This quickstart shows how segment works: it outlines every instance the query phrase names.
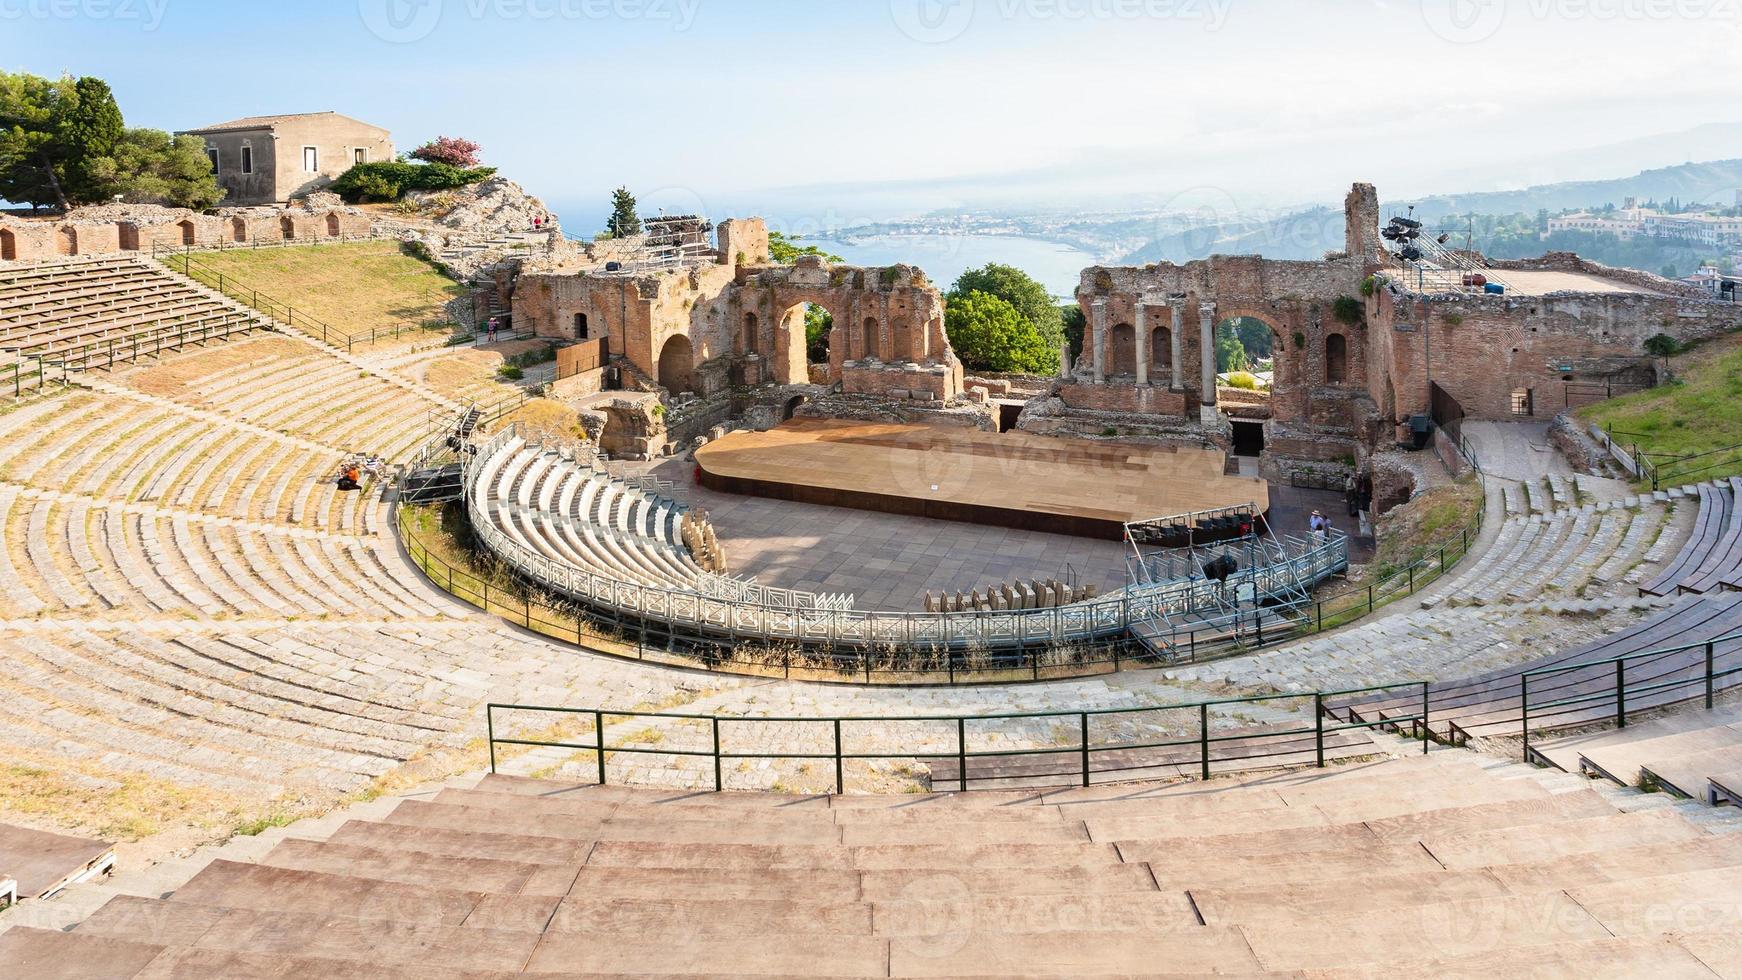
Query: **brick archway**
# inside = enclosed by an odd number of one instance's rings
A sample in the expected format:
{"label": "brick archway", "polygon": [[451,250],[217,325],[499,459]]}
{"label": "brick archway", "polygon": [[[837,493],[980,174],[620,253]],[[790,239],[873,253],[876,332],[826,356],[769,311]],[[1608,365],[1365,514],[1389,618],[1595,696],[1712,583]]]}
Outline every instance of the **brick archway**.
{"label": "brick archway", "polygon": [[694,391],[694,349],[689,337],[678,333],[667,339],[661,349],[658,361],[658,383],[672,394]]}

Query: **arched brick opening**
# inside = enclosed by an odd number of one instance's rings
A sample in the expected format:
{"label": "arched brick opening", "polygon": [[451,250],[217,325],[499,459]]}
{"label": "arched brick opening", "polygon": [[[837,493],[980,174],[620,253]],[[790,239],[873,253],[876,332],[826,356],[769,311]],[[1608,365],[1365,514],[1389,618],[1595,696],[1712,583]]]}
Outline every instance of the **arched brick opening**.
{"label": "arched brick opening", "polygon": [[914,348],[912,324],[909,318],[902,317],[895,320],[892,325],[892,347],[891,354],[889,359],[895,361],[912,361],[918,359]]}
{"label": "arched brick opening", "polygon": [[281,235],[284,240],[293,240],[297,237],[295,223],[293,219],[287,215],[280,218],[280,227]]}
{"label": "arched brick opening", "polygon": [[[844,326],[837,332],[834,314],[825,306],[811,298],[791,304],[781,316],[775,336],[776,381],[780,383],[809,383],[811,364],[835,364],[833,346],[837,333],[850,333],[850,327]],[[824,333],[813,343],[808,335],[809,313],[811,309],[819,310],[824,317]]]}
{"label": "arched brick opening", "polygon": [[740,340],[740,349],[747,354],[760,354],[759,322],[758,318],[754,312],[745,312],[743,319]]}
{"label": "arched brick opening", "polygon": [[0,229],[0,260],[13,261],[17,259],[17,247],[15,233],[7,229]]}
{"label": "arched brick opening", "polygon": [[190,220],[184,220],[177,223],[180,240],[183,245],[191,245],[196,244],[197,235],[194,223]]}
{"label": "arched brick opening", "polygon": [[326,229],[328,237],[340,237],[341,233],[340,218],[336,213],[328,213],[326,216]]}
{"label": "arched brick opening", "polygon": [[76,229],[70,226],[62,226],[55,235],[56,254],[63,256],[74,256],[78,254],[78,234]]}
{"label": "arched brick opening", "polygon": [[1107,373],[1114,376],[1136,376],[1136,339],[1134,327],[1129,323],[1119,323],[1114,326],[1108,334]]}
{"label": "arched brick opening", "polygon": [[662,348],[658,362],[658,383],[672,394],[694,391],[694,360],[693,345],[687,336],[679,334],[669,338]]}
{"label": "arched brick opening", "polygon": [[1348,375],[1348,364],[1347,341],[1342,333],[1331,333],[1325,337],[1325,379],[1327,384],[1340,384],[1346,382]]}
{"label": "arched brick opening", "polygon": [[248,241],[248,230],[246,220],[239,217],[231,218],[232,240],[238,243],[244,243]]}
{"label": "arched brick opening", "polygon": [[875,317],[867,317],[863,323],[861,353],[862,358],[882,359],[881,342],[881,325]]}
{"label": "arched brick opening", "polygon": [[573,317],[574,335],[576,340],[585,340],[590,339],[590,324],[588,314],[583,312],[576,312]]}
{"label": "arched brick opening", "polygon": [[[1172,347],[1172,329],[1167,326],[1162,326],[1151,330],[1150,362],[1154,370],[1165,369],[1171,372],[1173,362]],[[1152,371],[1151,381],[1155,381],[1155,376]]]}

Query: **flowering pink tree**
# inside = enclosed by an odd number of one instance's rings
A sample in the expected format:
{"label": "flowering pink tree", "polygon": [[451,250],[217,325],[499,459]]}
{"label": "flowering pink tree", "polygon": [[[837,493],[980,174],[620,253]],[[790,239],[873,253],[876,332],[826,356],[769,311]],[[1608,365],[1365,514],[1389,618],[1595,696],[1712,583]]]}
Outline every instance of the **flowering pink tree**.
{"label": "flowering pink tree", "polygon": [[479,165],[478,155],[481,149],[478,143],[461,138],[441,136],[411,152],[410,157],[428,163],[441,163],[463,168],[473,168]]}

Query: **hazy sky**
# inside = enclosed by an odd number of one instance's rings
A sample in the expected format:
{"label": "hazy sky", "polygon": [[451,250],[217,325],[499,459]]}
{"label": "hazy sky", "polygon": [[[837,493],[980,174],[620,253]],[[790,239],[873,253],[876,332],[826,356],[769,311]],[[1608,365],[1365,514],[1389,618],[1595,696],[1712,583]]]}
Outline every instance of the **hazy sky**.
{"label": "hazy sky", "polygon": [[[673,206],[754,200],[764,189],[846,210],[878,211],[878,194],[855,186],[794,195],[793,187],[915,181],[937,186],[900,189],[922,207],[972,200],[997,175],[1026,174],[1006,185],[1033,196],[1210,193],[1253,205],[1338,198],[1353,179],[1375,180],[1388,197],[1621,174],[1696,157],[1742,156],[1733,128],[1686,137],[1644,139],[1742,119],[1742,0],[833,0],[0,0],[0,66],[42,73],[98,74],[112,82],[130,123],[180,129],[251,114],[335,109],[391,128],[402,150],[439,133],[478,139],[490,162],[552,200],[592,200],[622,182]],[[1634,141],[1624,152],[1569,152]]]}

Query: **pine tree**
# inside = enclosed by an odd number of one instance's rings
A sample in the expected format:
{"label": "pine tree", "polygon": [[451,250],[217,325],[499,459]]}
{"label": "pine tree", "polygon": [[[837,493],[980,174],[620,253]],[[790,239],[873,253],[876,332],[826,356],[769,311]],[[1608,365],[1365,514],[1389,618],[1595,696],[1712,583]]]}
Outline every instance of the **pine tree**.
{"label": "pine tree", "polygon": [[607,232],[610,237],[619,238],[637,235],[642,232],[642,224],[637,212],[637,202],[633,195],[625,185],[614,191],[612,199],[613,211],[607,226]]}
{"label": "pine tree", "polygon": [[76,203],[100,202],[107,195],[102,174],[105,168],[102,162],[113,157],[124,130],[122,114],[107,83],[95,77],[81,77],[73,85],[75,98],[67,103],[57,122],[57,139],[63,159],[62,180],[66,196]]}

